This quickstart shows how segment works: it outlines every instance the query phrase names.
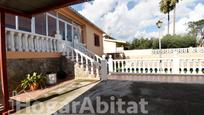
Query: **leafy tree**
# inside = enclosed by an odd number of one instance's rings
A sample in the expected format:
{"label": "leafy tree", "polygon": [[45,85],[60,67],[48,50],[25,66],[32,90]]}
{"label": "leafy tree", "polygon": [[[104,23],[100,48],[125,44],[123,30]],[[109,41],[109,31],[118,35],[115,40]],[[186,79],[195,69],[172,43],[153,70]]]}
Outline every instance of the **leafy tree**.
{"label": "leafy tree", "polygon": [[172,0],[161,0],[159,4],[160,4],[160,10],[162,13],[167,14],[168,18],[168,34],[169,34],[170,20],[170,11],[172,11],[173,10],[175,6],[173,5],[172,4]]}
{"label": "leafy tree", "polygon": [[[194,37],[198,38],[197,41],[199,45],[203,45],[204,33],[204,19],[201,19],[203,20],[199,20],[194,22],[189,22],[188,25],[188,34],[192,36],[196,36]],[[198,36],[199,35],[201,36]]]}
{"label": "leafy tree", "polygon": [[[197,46],[196,39],[195,37],[188,35],[183,36],[179,35],[167,35],[165,36],[161,39],[162,49],[171,48],[180,48],[195,47]],[[132,49],[158,49],[159,47],[159,39],[155,38],[148,39],[143,38],[137,39],[139,38],[135,38],[133,41],[128,44],[130,46],[127,48]]]}

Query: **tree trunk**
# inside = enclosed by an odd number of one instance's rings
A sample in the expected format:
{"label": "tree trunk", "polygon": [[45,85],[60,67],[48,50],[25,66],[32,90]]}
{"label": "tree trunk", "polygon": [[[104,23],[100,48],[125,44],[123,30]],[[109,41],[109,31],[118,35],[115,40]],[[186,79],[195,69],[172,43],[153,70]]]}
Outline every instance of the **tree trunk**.
{"label": "tree trunk", "polygon": [[168,12],[168,30],[167,34],[169,34],[170,22],[170,12]]}
{"label": "tree trunk", "polygon": [[175,25],[176,21],[176,4],[174,10],[173,23],[173,35],[175,35],[176,27],[175,28],[176,24]]}

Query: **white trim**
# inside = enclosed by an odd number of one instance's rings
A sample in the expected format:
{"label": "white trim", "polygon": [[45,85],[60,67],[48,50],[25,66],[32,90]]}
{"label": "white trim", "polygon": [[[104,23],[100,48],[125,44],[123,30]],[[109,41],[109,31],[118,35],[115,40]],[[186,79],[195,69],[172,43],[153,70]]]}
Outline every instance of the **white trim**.
{"label": "white trim", "polygon": [[118,43],[128,43],[126,41],[113,39],[106,39],[105,37],[104,41],[106,41]]}
{"label": "white trim", "polygon": [[45,13],[46,19],[46,36],[48,36],[48,13]]}
{"label": "white trim", "polygon": [[31,32],[34,33],[35,33],[35,17],[32,17],[31,22]]}
{"label": "white trim", "polygon": [[[68,24],[72,26],[72,24],[60,18],[53,15],[49,13],[47,13],[47,15],[53,18],[58,19],[58,20]],[[57,14],[58,14],[58,13],[57,12]]]}
{"label": "white trim", "polygon": [[19,30],[19,25],[18,16],[15,16],[15,22],[16,30]]}
{"label": "white trim", "polygon": [[59,26],[59,22],[58,11],[57,13],[57,17],[55,18],[56,20],[56,29],[58,35],[60,32]]}
{"label": "white trim", "polygon": [[65,26],[65,40],[68,41],[67,35],[68,37],[67,28],[67,24],[65,23],[64,22]]}

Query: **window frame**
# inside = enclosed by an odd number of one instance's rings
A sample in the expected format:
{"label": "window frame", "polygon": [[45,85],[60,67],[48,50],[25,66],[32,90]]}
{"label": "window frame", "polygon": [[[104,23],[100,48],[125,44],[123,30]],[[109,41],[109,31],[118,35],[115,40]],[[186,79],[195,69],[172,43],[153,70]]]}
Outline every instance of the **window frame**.
{"label": "window frame", "polygon": [[94,45],[98,47],[100,47],[100,36],[98,34],[94,33]]}

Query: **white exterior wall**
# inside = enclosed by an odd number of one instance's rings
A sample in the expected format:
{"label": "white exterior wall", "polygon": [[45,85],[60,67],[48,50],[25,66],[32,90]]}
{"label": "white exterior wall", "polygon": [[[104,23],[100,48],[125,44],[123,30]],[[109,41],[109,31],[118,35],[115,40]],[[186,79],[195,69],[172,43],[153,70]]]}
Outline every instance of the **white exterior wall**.
{"label": "white exterior wall", "polygon": [[152,49],[143,49],[139,50],[124,50],[124,54],[127,59],[134,59],[140,57],[147,57],[151,55],[152,55]]}
{"label": "white exterior wall", "polygon": [[116,53],[116,42],[109,41],[103,40],[104,41],[103,45],[104,53]]}

